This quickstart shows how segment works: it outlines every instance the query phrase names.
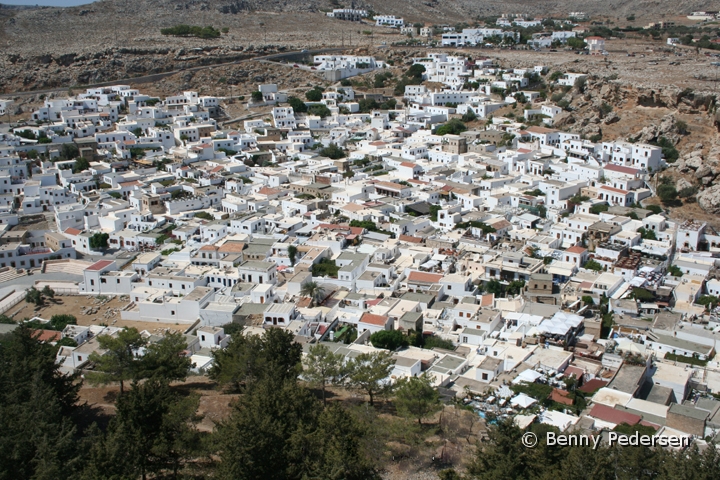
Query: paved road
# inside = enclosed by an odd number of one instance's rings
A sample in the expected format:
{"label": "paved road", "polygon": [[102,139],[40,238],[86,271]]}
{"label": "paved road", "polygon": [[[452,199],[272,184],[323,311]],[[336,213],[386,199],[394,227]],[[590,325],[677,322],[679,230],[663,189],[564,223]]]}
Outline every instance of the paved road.
{"label": "paved road", "polygon": [[3,96],[25,96],[50,93],[60,91],[66,91],[70,88],[78,89],[87,88],[92,88],[124,84],[152,83],[172,75],[182,72],[191,72],[205,69],[225,66],[261,60],[270,60],[280,58],[291,55],[304,54],[312,55],[346,50],[342,48],[326,48],[328,49],[311,50],[306,52],[300,51],[292,51],[269,55],[260,56],[220,63],[192,67],[154,74],[136,77],[117,79],[111,81],[85,85],[70,85],[48,89],[28,91],[23,91],[4,93]]}

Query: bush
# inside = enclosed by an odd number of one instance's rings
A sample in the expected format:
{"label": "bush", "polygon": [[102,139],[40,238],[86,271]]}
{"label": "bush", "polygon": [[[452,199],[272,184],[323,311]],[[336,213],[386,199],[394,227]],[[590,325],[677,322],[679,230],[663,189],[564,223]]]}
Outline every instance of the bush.
{"label": "bush", "polygon": [[321,90],[317,87],[316,87],[311,90],[307,91],[305,95],[307,100],[313,102],[317,102],[321,100],[322,100],[322,90]]}
{"label": "bush", "polygon": [[217,38],[221,36],[221,31],[209,26],[205,27],[193,26],[181,24],[173,27],[160,29],[162,35],[195,37],[208,39],[213,38]]}
{"label": "bush", "polygon": [[602,265],[598,262],[592,259],[590,259],[585,263],[584,268],[587,269],[595,271],[600,271],[603,269]]}
{"label": "bush", "polygon": [[606,212],[609,208],[610,207],[606,204],[596,204],[589,208],[590,213],[597,214],[604,212]]}
{"label": "bush", "polygon": [[657,189],[657,194],[663,203],[667,205],[674,204],[678,196],[678,192],[674,186],[667,184],[662,184]]}
{"label": "bush", "polygon": [[289,97],[288,100],[289,105],[293,108],[295,114],[296,113],[302,113],[307,112],[308,109],[306,104],[300,99],[296,97]]}
{"label": "bush", "polygon": [[445,124],[438,127],[435,133],[440,136],[448,134],[452,134],[456,135],[467,130],[466,126],[463,122],[456,118],[451,120]]}
{"label": "bush", "polygon": [[253,91],[251,95],[252,102],[259,103],[264,101],[263,93],[259,91]]}
{"label": "bush", "polygon": [[448,350],[455,350],[455,345],[449,340],[443,339],[439,337],[434,335],[430,335],[424,339],[423,348],[429,349],[436,348],[440,348]]}
{"label": "bush", "polygon": [[327,147],[324,148],[318,153],[322,156],[332,159],[340,159],[345,157],[346,155],[343,149],[333,143],[332,143]]}
{"label": "bush", "polygon": [[387,329],[373,333],[370,337],[370,341],[375,348],[380,348],[393,351],[401,347],[405,347],[409,344],[408,339],[403,333],[397,330],[387,331]]}

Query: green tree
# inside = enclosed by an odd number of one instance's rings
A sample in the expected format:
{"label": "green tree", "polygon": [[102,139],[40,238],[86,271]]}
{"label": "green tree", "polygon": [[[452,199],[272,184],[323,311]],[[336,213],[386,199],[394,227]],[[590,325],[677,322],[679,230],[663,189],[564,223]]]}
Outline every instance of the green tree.
{"label": "green tree", "polygon": [[396,386],[394,403],[399,413],[408,418],[417,419],[418,423],[422,426],[422,420],[431,416],[442,409],[439,394],[432,384],[432,377],[425,373],[418,377],[411,377],[400,380]]}
{"label": "green tree", "polygon": [[581,297],[582,302],[587,306],[593,306],[595,303],[593,297],[588,295],[585,295]]}
{"label": "green tree", "polygon": [[311,438],[311,449],[315,454],[306,458],[306,474],[304,478],[362,480],[373,480],[379,478],[378,474],[368,457],[363,444],[368,442],[363,440],[368,434],[367,428],[337,403],[334,403],[320,413],[317,423],[317,428]]}
{"label": "green tree", "polygon": [[644,239],[653,240],[657,240],[657,237],[655,231],[641,227],[642,228],[638,228],[637,232],[641,234],[641,238]]}
{"label": "green tree", "polygon": [[75,163],[73,167],[73,172],[76,173],[82,172],[90,168],[90,166],[88,160],[83,157],[77,157],[75,161]]}
{"label": "green tree", "polygon": [[383,351],[381,352],[363,353],[351,360],[348,364],[348,378],[350,386],[359,390],[368,395],[370,406],[374,405],[374,401],[375,397],[392,392],[392,385],[389,379],[394,363],[391,352]]}
{"label": "green tree", "polygon": [[253,91],[251,95],[251,98],[254,103],[259,103],[263,102],[264,98],[263,93],[259,91]]}
{"label": "green tree", "polygon": [[423,74],[426,70],[425,66],[419,63],[417,63],[410,66],[406,72],[406,76],[411,77],[417,78],[418,79],[422,79]]}
{"label": "green tree", "polygon": [[254,335],[237,335],[232,337],[227,348],[213,351],[214,362],[209,372],[209,377],[221,385],[237,390],[264,378],[273,378],[279,381],[296,378],[301,368],[302,347],[294,341],[294,336],[291,332],[280,329],[267,329],[262,336]]}
{"label": "green tree", "polygon": [[44,305],[44,298],[41,292],[34,287],[29,287],[31,288],[26,291],[25,302],[33,304],[38,307]]}
{"label": "green tree", "polygon": [[437,135],[442,136],[448,134],[452,134],[456,135],[461,133],[467,130],[466,125],[459,119],[455,118],[442,125],[437,128],[436,133]]}
{"label": "green tree", "polygon": [[0,427],[2,434],[0,438],[0,479],[59,479],[72,478],[79,468],[81,458],[75,421],[79,412],[78,393],[81,385],[76,375],[64,375],[55,359],[56,348],[49,344],[35,340],[31,330],[24,325],[20,325],[10,333],[0,336]]}
{"label": "green tree", "polygon": [[87,377],[90,382],[96,384],[104,384],[119,382],[121,396],[124,392],[124,382],[132,379],[137,378],[139,364],[138,357],[140,348],[144,347],[147,343],[136,328],[126,328],[119,331],[116,336],[106,335],[101,335],[97,337],[100,349],[90,354],[89,359],[95,366],[93,371],[88,373]]}
{"label": "green tree", "polygon": [[105,233],[97,232],[92,235],[89,240],[89,245],[91,249],[96,250],[106,249],[108,246],[109,234]]}
{"label": "green tree", "polygon": [[667,184],[663,184],[657,187],[657,193],[658,196],[664,204],[669,205],[674,204],[677,198],[678,194],[677,190],[673,185]]}
{"label": "green tree", "polygon": [[703,295],[697,300],[697,304],[705,306],[708,310],[712,310],[714,307],[718,305],[718,297],[711,295]]}
{"label": "green tree", "polygon": [[370,341],[374,347],[393,351],[399,348],[408,346],[409,342],[407,336],[398,330],[393,330],[389,331],[385,330],[381,330],[370,335]]}
{"label": "green tree", "polygon": [[322,300],[324,293],[324,288],[318,283],[314,281],[309,280],[301,285],[300,293],[302,296],[311,297],[313,305],[319,303],[320,300]]}
{"label": "green tree", "polygon": [[486,293],[493,294],[496,296],[502,295],[504,291],[504,287],[500,281],[493,279],[486,283]]}
{"label": "green tree", "polygon": [[596,271],[600,271],[603,269],[602,265],[598,262],[592,259],[590,259],[585,263],[583,267],[590,270]]}
{"label": "green tree", "polygon": [[89,461],[83,473],[84,478],[104,479],[119,478],[146,478],[150,475],[156,478],[166,473],[176,479],[184,463],[198,451],[200,436],[195,426],[196,418],[195,413],[199,404],[199,395],[182,397],[172,390],[166,382],[154,379],[139,384],[135,381],[130,390],[117,401],[117,414],[110,422],[106,436],[93,443]]}
{"label": "green tree", "polygon": [[575,37],[571,37],[567,39],[567,45],[574,50],[581,50],[585,48],[585,43],[583,39]]}
{"label": "green tree", "polygon": [[49,285],[45,285],[41,291],[41,294],[45,297],[50,298],[54,298],[55,293],[54,291]]}
{"label": "green tree", "polygon": [[60,331],[64,330],[67,325],[77,325],[77,320],[75,316],[68,314],[57,314],[52,316],[49,322],[49,326],[51,326],[53,330]]}
{"label": "green tree", "polygon": [[231,415],[218,425],[215,436],[219,460],[214,477],[223,480],[249,480],[279,478],[288,479],[302,479],[305,464],[313,462],[312,435],[319,410],[317,401],[306,389],[298,387],[294,379],[284,379],[265,377],[252,385],[234,406]]}
{"label": "green tree", "polygon": [[326,405],[326,386],[342,379],[344,370],[343,367],[344,356],[331,352],[329,348],[322,344],[311,346],[308,353],[302,361],[304,368],[302,375],[310,384],[321,387],[323,404]]}
{"label": "green tree", "polygon": [[320,155],[331,159],[340,159],[345,157],[346,155],[343,149],[333,143],[332,143],[318,152]]}
{"label": "green tree", "polygon": [[289,104],[293,109],[294,113],[298,114],[299,113],[305,113],[308,109],[306,104],[300,99],[296,97],[292,96],[287,99]]}
{"label": "green tree", "polygon": [[295,261],[297,256],[298,248],[294,245],[289,245],[287,249],[288,256],[291,262],[291,265],[295,266]]}
{"label": "green tree", "polygon": [[311,102],[318,102],[322,100],[322,91],[316,87],[310,90],[305,93],[306,99]]}
{"label": "green tree", "polygon": [[190,357],[186,356],[187,342],[183,334],[176,332],[165,334],[163,338],[156,342],[148,344],[145,349],[145,354],[139,359],[138,372],[135,378],[153,378],[160,379],[164,381],[182,381],[186,379],[192,364]]}
{"label": "green tree", "polygon": [[521,280],[514,280],[509,283],[506,290],[508,295],[517,295],[521,293],[524,288],[525,284],[525,281]]}
{"label": "green tree", "polygon": [[632,288],[632,298],[633,298],[641,302],[650,302],[655,300],[655,295],[647,289],[641,288]]}

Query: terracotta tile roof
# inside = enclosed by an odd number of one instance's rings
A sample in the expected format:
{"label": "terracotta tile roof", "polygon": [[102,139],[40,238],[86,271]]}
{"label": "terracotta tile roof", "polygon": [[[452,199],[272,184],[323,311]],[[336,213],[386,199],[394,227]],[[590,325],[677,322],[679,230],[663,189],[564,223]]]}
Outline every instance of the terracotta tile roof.
{"label": "terracotta tile roof", "polygon": [[69,235],[74,235],[74,236],[78,235],[83,232],[82,231],[74,228],[68,228],[63,232]]}
{"label": "terracotta tile roof", "polygon": [[587,251],[588,250],[580,246],[575,245],[567,249],[566,251],[570,253],[577,254],[581,254]]}
{"label": "terracotta tile roof", "polygon": [[574,376],[579,379],[583,378],[584,371],[580,368],[572,365],[567,367],[565,371],[562,373],[567,377]]}
{"label": "terracotta tile roof", "polygon": [[246,244],[242,242],[228,241],[218,248],[218,252],[223,253],[237,253],[242,252],[245,248]]}
{"label": "terracotta tile roof", "polygon": [[400,165],[406,167],[413,168],[417,166],[416,164],[409,162],[401,162]]}
{"label": "terracotta tile roof", "polygon": [[218,249],[219,248],[213,245],[204,245],[198,250],[201,251],[217,251]]}
{"label": "terracotta tile roof", "polygon": [[55,342],[61,340],[61,332],[52,330],[38,329],[37,330],[33,330],[32,335],[34,339],[40,342]]}
{"label": "terracotta tile roof", "polygon": [[609,382],[598,379],[592,379],[579,388],[579,390],[585,393],[593,393],[602,388],[606,386]]}
{"label": "terracotta tile roof", "polygon": [[259,194],[266,195],[272,195],[279,194],[281,190],[271,188],[269,187],[262,187],[258,192]]}
{"label": "terracotta tile roof", "polygon": [[613,164],[609,164],[605,166],[604,165],[603,169],[628,174],[635,175],[640,172],[639,171],[639,170],[629,167],[618,165]]}
{"label": "terracotta tile roof", "polygon": [[629,191],[612,187],[605,185],[600,187],[601,190],[605,190],[625,195],[629,193]]}
{"label": "terracotta tile roof", "polygon": [[351,212],[355,212],[366,209],[363,205],[359,205],[354,203],[349,203],[339,208],[343,210]]}
{"label": "terracotta tile roof", "polygon": [[408,281],[413,282],[433,283],[437,283],[443,278],[443,274],[436,274],[416,271],[412,271],[408,276]]}
{"label": "terracotta tile roof", "polygon": [[399,235],[399,240],[408,242],[413,243],[419,244],[423,242],[422,238],[406,235]]}
{"label": "terracotta tile roof", "polygon": [[90,266],[86,268],[86,270],[93,271],[99,271],[107,267],[113,263],[113,261],[107,260],[101,260],[96,262]]}
{"label": "terracotta tile roof", "polygon": [[368,313],[364,313],[360,320],[361,322],[379,326],[385,326],[388,322],[388,317],[386,316],[372,314]]}
{"label": "terracotta tile roof", "polygon": [[573,405],[573,400],[567,396],[569,396],[569,392],[555,388],[554,388],[549,397],[550,400],[566,405]]}
{"label": "terracotta tile roof", "polygon": [[629,425],[634,425],[640,422],[642,418],[639,416],[627,412],[621,411],[603,404],[595,404],[589,414],[589,416],[612,423],[619,424],[625,423]]}
{"label": "terracotta tile roof", "polygon": [[482,294],[480,306],[482,307],[487,306],[492,306],[494,302],[494,294],[484,294],[483,296]]}
{"label": "terracotta tile roof", "polygon": [[528,153],[532,152],[532,150],[523,148],[518,149],[518,152],[521,153]]}

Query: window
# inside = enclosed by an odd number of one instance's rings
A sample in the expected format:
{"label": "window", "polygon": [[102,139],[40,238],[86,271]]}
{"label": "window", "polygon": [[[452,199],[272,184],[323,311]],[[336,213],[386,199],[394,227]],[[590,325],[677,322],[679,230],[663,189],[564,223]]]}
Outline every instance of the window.
{"label": "window", "polygon": [[175,316],[173,315],[175,315],[175,311],[173,311],[175,310],[171,311],[171,315]]}
{"label": "window", "polygon": [[205,341],[205,336],[203,335],[201,335],[201,340],[204,341]]}
{"label": "window", "polygon": [[484,380],[488,380],[488,374],[486,373],[482,373],[482,379]]}

